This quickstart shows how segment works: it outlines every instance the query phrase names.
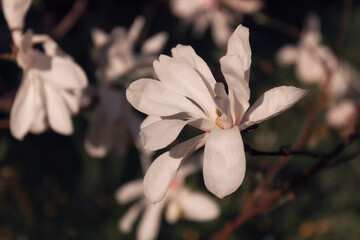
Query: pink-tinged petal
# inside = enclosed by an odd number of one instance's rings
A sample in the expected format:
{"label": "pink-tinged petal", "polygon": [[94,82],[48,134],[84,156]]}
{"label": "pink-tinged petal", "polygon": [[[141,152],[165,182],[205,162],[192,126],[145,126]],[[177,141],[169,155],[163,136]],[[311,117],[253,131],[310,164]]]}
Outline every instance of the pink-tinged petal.
{"label": "pink-tinged petal", "polygon": [[185,159],[195,151],[199,148],[204,145],[208,134],[202,134],[177,145],[169,151],[164,153],[157,158],[151,165],[146,174],[144,178],[144,194],[152,203],[156,203],[162,200],[165,195],[179,168],[184,159]]}
{"label": "pink-tinged petal", "polygon": [[207,119],[203,118],[200,118],[194,121],[195,122],[190,122],[189,125],[190,125],[206,132],[210,132],[211,129],[217,126],[215,121],[211,121]]}
{"label": "pink-tinged petal", "polygon": [[24,20],[27,13],[31,5],[32,1],[33,0],[2,0],[2,7],[5,19],[8,25],[10,30],[22,30],[24,26]]}
{"label": "pink-tinged petal", "polygon": [[10,130],[13,136],[18,140],[22,140],[29,130],[32,124],[35,117],[38,113],[34,111],[35,99],[39,93],[35,89],[32,83],[31,79],[26,79],[26,72],[22,83],[15,97],[14,103],[11,109],[10,116]]}
{"label": "pink-tinged petal", "polygon": [[145,41],[141,48],[141,52],[147,54],[158,54],[164,47],[168,39],[168,34],[165,32],[160,32]]}
{"label": "pink-tinged petal", "polygon": [[245,114],[239,127],[241,131],[242,130],[247,128],[252,125],[259,123],[268,119],[276,116],[281,113],[285,111],[295,104],[310,92],[306,90],[290,86],[281,86],[269,90],[262,95],[249,109]]}
{"label": "pink-tinged petal", "polygon": [[96,48],[99,48],[105,45],[105,44],[109,39],[109,38],[108,34],[103,31],[103,30],[96,28],[92,30],[91,33],[92,40]]}
{"label": "pink-tinged petal", "polygon": [[176,47],[171,49],[172,54],[174,58],[178,59],[182,59],[188,62],[200,75],[205,81],[204,81],[209,90],[211,94],[215,86],[216,82],[211,71],[205,61],[200,57],[199,57],[191,46],[186,46],[179,44]]}
{"label": "pink-tinged petal", "polygon": [[146,127],[141,129],[140,133],[141,139],[142,137],[144,147],[148,150],[154,151],[163,148],[167,146],[176,139],[179,134],[186,124],[187,125],[191,120],[186,121],[174,119],[166,119],[153,123]]}
{"label": "pink-tinged petal", "polygon": [[146,206],[145,210],[141,218],[137,231],[136,238],[140,240],[152,240],[157,239],[158,234],[160,227],[162,214],[166,203],[166,201],[161,201],[161,202],[155,205],[150,205]]}
{"label": "pink-tinged petal", "polygon": [[125,233],[129,233],[132,229],[134,223],[143,209],[145,208],[146,204],[147,203],[143,201],[139,201],[131,206],[129,210],[125,213],[119,221],[118,224],[119,230]]}
{"label": "pink-tinged petal", "polygon": [[294,64],[297,62],[299,54],[299,52],[297,48],[291,45],[286,45],[283,47],[277,52],[276,57],[277,63],[281,66],[286,66]]}
{"label": "pink-tinged petal", "polygon": [[336,105],[330,107],[327,112],[325,118],[328,125],[336,129],[343,129],[350,126],[350,128],[355,121],[358,114],[358,111],[356,106],[355,103],[349,100],[343,100],[343,101]]}
{"label": "pink-tinged petal", "polygon": [[248,71],[250,67],[251,63],[251,50],[249,40],[249,29],[241,25],[239,25],[230,37],[228,43],[227,51],[226,55],[240,55],[241,58],[243,63],[244,68],[242,68],[246,71]]}
{"label": "pink-tinged petal", "polygon": [[151,124],[156,122],[162,120],[162,118],[158,116],[147,116],[142,122],[140,126],[140,129],[142,129],[150,125]]}
{"label": "pink-tinged petal", "polygon": [[82,92],[82,91],[78,89],[73,89],[75,90],[61,90],[60,89],[59,94],[62,98],[66,104],[69,110],[72,114],[75,114],[79,112],[80,107],[80,103]]}
{"label": "pink-tinged petal", "polygon": [[142,196],[143,196],[143,181],[141,180],[135,180],[124,184],[115,192],[115,198],[119,204],[126,204]]}
{"label": "pink-tinged petal", "polygon": [[48,127],[48,123],[46,118],[46,114],[43,96],[41,93],[42,91],[41,82],[39,81],[32,81],[32,83],[35,89],[36,94],[34,96],[34,102],[33,109],[32,111],[37,114],[35,114],[34,119],[30,128],[30,132],[36,134],[38,134],[42,133],[47,130]]}
{"label": "pink-tinged petal", "polygon": [[145,18],[141,16],[137,16],[132,25],[130,27],[128,31],[127,37],[128,39],[131,43],[135,43],[138,39],[139,38],[143,28],[144,28],[145,22]]}
{"label": "pink-tinged petal", "polygon": [[87,86],[87,78],[85,72],[75,62],[68,58],[60,57],[52,57],[50,60],[50,66],[45,66],[46,61],[43,65],[43,61],[41,60],[39,55],[38,64],[34,65],[33,67],[40,72],[38,74],[41,79],[54,87],[65,89],[75,89],[73,88],[82,89]]}
{"label": "pink-tinged petal", "polygon": [[216,128],[212,129],[205,145],[203,165],[203,169],[204,181],[207,189],[218,197],[222,198],[236,191],[243,181],[245,175],[246,165],[245,153],[242,140],[239,129],[236,126],[231,129],[225,129]]}
{"label": "pink-tinged petal", "polygon": [[246,1],[240,0],[225,0],[224,3],[225,4],[229,6],[234,10],[239,12],[243,14],[250,14],[255,12],[259,10],[263,5],[263,1],[261,0],[249,0],[251,1],[244,0]]}
{"label": "pink-tinged petal", "polygon": [[206,117],[200,108],[193,103],[185,97],[181,95],[170,89],[161,82],[156,80],[144,78],[131,83],[126,92],[127,99],[131,104],[134,108],[144,113],[149,115],[162,116],[168,116],[184,112],[198,116]]}
{"label": "pink-tinged petal", "polygon": [[216,119],[216,113],[215,109],[216,107],[213,100],[213,94],[211,94],[208,88],[207,80],[204,80],[198,72],[185,60],[174,58],[169,57],[164,55],[160,55],[159,61],[154,60],[153,66],[156,74],[162,83],[168,88],[177,93],[181,95],[189,98],[198,104],[206,113],[211,119]]}
{"label": "pink-tinged petal", "polygon": [[212,36],[214,43],[218,46],[223,49],[225,48],[231,35],[232,31],[232,21],[230,13],[226,11],[217,10],[219,11],[214,11],[214,13],[211,19],[212,21],[211,29],[212,31]]}
{"label": "pink-tinged petal", "polygon": [[110,147],[112,143],[111,143],[113,131],[112,123],[108,119],[103,106],[99,105],[92,113],[90,120],[90,124],[88,128],[87,133],[84,144],[85,149],[87,153],[91,156],[95,158],[103,158],[106,156],[107,152]]}
{"label": "pink-tinged petal", "polygon": [[48,120],[50,126],[54,131],[64,135],[69,135],[73,133],[73,129],[71,115],[65,103],[60,96],[57,91],[47,84],[43,84],[45,96],[45,102]]}
{"label": "pink-tinged petal", "polygon": [[184,218],[188,220],[197,221],[208,221],[216,219],[220,213],[220,209],[217,203],[211,198],[203,193],[191,191],[185,188],[180,194],[178,200],[183,212]]}

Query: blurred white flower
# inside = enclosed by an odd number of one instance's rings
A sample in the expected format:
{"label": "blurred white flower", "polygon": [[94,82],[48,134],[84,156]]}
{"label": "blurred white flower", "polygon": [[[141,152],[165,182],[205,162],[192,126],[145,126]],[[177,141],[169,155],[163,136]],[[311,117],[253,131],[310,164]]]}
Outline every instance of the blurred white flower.
{"label": "blurred white flower", "polygon": [[[109,149],[114,148],[119,155],[123,156],[126,152],[131,141],[134,141],[142,157],[151,158],[153,152],[145,150],[139,140],[139,130],[142,119],[134,113],[125,98],[125,93],[126,92],[107,87],[100,87],[98,91],[99,93],[99,103],[95,108],[91,116],[90,123],[84,145],[87,152],[90,156],[98,158],[104,158],[106,155]],[[145,161],[151,161],[149,159]]]}
{"label": "blurred white flower", "polygon": [[266,92],[249,108],[250,89],[248,85],[251,61],[251,51],[249,43],[249,33],[248,29],[240,25],[230,37],[226,55],[220,59],[221,69],[228,87],[228,95],[223,83],[216,82],[209,68],[190,46],[179,45],[171,50],[173,57],[161,55],[158,61],[154,61],[154,69],[160,81],[146,78],[135,81],[128,88],[126,94],[128,101],[138,110],[148,115],[142,124],[140,133],[144,141],[145,148],[152,150],[164,148],[174,141],[184,126],[188,124],[203,130],[205,133],[181,143],[158,157],[151,165],[144,178],[144,193],[149,200],[154,203],[158,202],[163,198],[175,176],[182,162],[197,149],[205,145],[203,172],[206,187],[217,196],[221,198],[234,192],[242,183],[245,173],[245,154],[240,131],[275,116],[289,108],[306,95],[308,91],[288,86],[276,87]]}
{"label": "blurred white flower", "polygon": [[299,80],[305,83],[317,83],[321,85],[325,84],[326,79],[330,77],[338,69],[338,65],[336,57],[329,48],[321,44],[320,22],[317,16],[311,14],[306,20],[305,28],[302,33],[299,42],[297,46],[287,45],[280,49],[277,54],[277,61],[282,66],[295,65],[296,73]]}
{"label": "blurred white flower", "polygon": [[[23,71],[23,75],[21,84],[16,94],[15,100],[10,113],[10,129],[13,136],[21,141],[29,131],[36,134],[44,132],[50,126],[55,132],[66,135],[72,134],[73,130],[71,115],[78,112],[82,89],[87,86],[87,78],[83,70],[75,63],[71,57],[62,52],[56,43],[46,35],[34,35],[30,30],[20,37],[16,59],[18,65]],[[33,44],[41,44],[45,52],[42,52],[33,48]]]}
{"label": "blurred white flower", "polygon": [[228,40],[233,30],[233,27],[239,17],[240,17],[244,14],[250,14],[259,10],[263,4],[263,0],[190,0],[170,0],[170,6],[172,11],[175,16],[181,19],[188,24],[193,23],[195,33],[201,34],[209,27],[211,28],[213,40],[218,47],[225,48]]}
{"label": "blurred white flower", "polygon": [[128,31],[122,27],[116,27],[109,35],[99,29],[92,30],[92,36],[94,44],[98,51],[98,63],[97,76],[103,84],[110,84],[124,76],[129,74],[133,74],[138,77],[142,75],[152,75],[151,63],[161,51],[166,43],[168,36],[166,32],[161,32],[146,40],[142,46],[139,53],[135,53],[135,48],[144,27],[145,21],[144,17],[137,17]]}
{"label": "blurred white flower", "polygon": [[358,115],[358,109],[354,102],[349,100],[343,100],[339,103],[334,105],[329,108],[326,114],[326,122],[330,127],[341,130],[350,126],[352,126]]}
{"label": "blurred white flower", "polygon": [[7,23],[10,30],[11,30],[14,43],[18,43],[19,42],[24,25],[24,20],[27,13],[31,5],[32,1],[33,0],[2,0],[2,7],[5,19]]}
{"label": "blurred white flower", "polygon": [[162,214],[165,210],[165,218],[169,224],[173,224],[182,218],[193,221],[209,221],[215,219],[219,216],[220,210],[216,202],[205,194],[188,189],[184,184],[186,177],[200,168],[197,164],[185,164],[173,181],[166,195],[162,201],[155,205],[152,204],[143,197],[143,187],[142,180],[137,180],[129,182],[118,189],[115,194],[116,200],[121,204],[126,204],[136,199],[141,198],[138,202],[134,203],[119,221],[119,228],[122,232],[127,233],[131,231],[134,223],[140,214],[142,212],[143,212],[137,231],[136,238],[142,240],[148,240],[156,239],[160,228]]}

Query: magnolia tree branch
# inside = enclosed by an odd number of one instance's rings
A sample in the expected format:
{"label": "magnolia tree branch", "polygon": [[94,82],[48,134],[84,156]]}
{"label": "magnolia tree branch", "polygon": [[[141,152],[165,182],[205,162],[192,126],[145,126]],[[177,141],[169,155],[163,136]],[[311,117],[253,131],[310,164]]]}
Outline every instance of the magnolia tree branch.
{"label": "magnolia tree branch", "polygon": [[76,0],[72,8],[69,12],[58,24],[52,31],[51,35],[54,39],[58,40],[65,36],[66,34],[75,24],[85,11],[87,6],[88,0]]}
{"label": "magnolia tree branch", "polygon": [[276,189],[262,198],[262,199],[259,203],[248,206],[233,220],[225,225],[221,232],[217,235],[217,239],[221,240],[226,239],[239,227],[247,221],[252,218],[258,215],[273,205],[273,203],[290,190],[296,186],[312,176],[327,165],[329,161],[337,156],[352,142],[359,137],[359,134],[352,133],[349,137],[345,139],[335,147],[328,153],[320,158],[318,162],[315,166],[308,170],[306,170],[297,176],[291,181],[283,184],[281,187]]}

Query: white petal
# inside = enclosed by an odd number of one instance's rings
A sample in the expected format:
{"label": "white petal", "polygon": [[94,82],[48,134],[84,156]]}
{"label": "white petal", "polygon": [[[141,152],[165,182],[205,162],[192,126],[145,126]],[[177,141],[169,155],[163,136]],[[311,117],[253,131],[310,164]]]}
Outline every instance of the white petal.
{"label": "white petal", "polygon": [[245,111],[248,109],[249,105],[250,92],[248,79],[246,79],[245,75],[245,71],[243,67],[243,63],[242,58],[238,55],[226,55],[220,59],[221,67],[222,72],[227,82],[229,95],[231,114],[233,117],[233,122],[236,126],[239,124]]}
{"label": "white petal", "polygon": [[38,134],[43,133],[48,128],[48,124],[47,120],[45,107],[44,102],[44,97],[42,93],[41,81],[32,81],[36,93],[34,97],[34,105],[33,112],[36,113],[32,124],[30,130],[31,133]]}
{"label": "white petal", "polygon": [[82,91],[78,89],[73,89],[75,90],[59,90],[59,94],[62,98],[66,104],[69,110],[72,114],[75,114],[79,112],[80,107],[80,103],[82,92]]}
{"label": "white petal", "polygon": [[244,70],[246,71],[250,68],[251,62],[251,50],[249,42],[249,29],[241,25],[239,25],[230,37],[228,43],[227,51],[226,55],[240,55],[244,65]]}
{"label": "white petal", "polygon": [[[45,82],[59,88],[67,89],[71,89],[75,88],[82,89],[87,86],[87,78],[85,72],[75,62],[68,58],[60,57],[51,57],[50,68],[46,69],[46,66],[37,65],[35,66],[39,72],[39,77]],[[41,59],[37,59],[41,62]]]}
{"label": "white petal", "polygon": [[162,120],[162,118],[158,116],[147,116],[142,122],[140,126],[140,129],[142,129],[146,127],[155,122]]}
{"label": "white petal", "polygon": [[152,240],[157,239],[157,236],[160,228],[161,220],[162,213],[165,206],[166,201],[163,201],[155,205],[149,205],[146,207],[139,224],[136,237],[139,240]]}
{"label": "white petal", "polygon": [[130,202],[142,196],[143,196],[143,184],[142,180],[136,180],[123,184],[115,193],[115,199],[116,199],[118,203],[123,204],[129,203]]}
{"label": "white petal", "polygon": [[161,82],[165,84],[168,88],[177,93],[186,97],[190,98],[203,108],[207,114],[211,119],[216,119],[216,107],[213,100],[213,96],[210,92],[208,87],[207,80],[204,80],[196,70],[185,60],[172,58],[164,55],[160,55],[159,61],[154,61],[153,65],[156,74],[159,78]]}
{"label": "white petal", "polygon": [[309,93],[309,90],[306,90],[290,86],[281,86],[269,90],[262,95],[249,109],[245,114],[243,118],[240,126],[240,130],[245,129],[252,125],[259,123],[268,119],[274,117],[283,112],[295,104],[301,99]]}
{"label": "white petal", "polygon": [[27,13],[31,5],[32,1],[33,0],[2,0],[2,7],[4,15],[10,30],[22,30],[24,25],[24,20]]}
{"label": "white petal", "polygon": [[129,210],[125,213],[119,221],[118,224],[119,229],[123,232],[125,233],[129,233],[132,229],[134,223],[138,217],[139,215],[146,205],[147,204],[143,201],[139,201],[131,206]]}
{"label": "white petal", "polygon": [[141,16],[136,17],[136,18],[128,31],[128,35],[127,37],[129,41],[133,43],[136,41],[137,41],[141,34],[142,29],[144,28],[145,22],[145,18],[142,16]]}
{"label": "white petal", "polygon": [[347,100],[343,100],[342,102],[329,108],[326,114],[326,123],[331,127],[338,129],[342,129],[352,125],[355,121],[358,114],[356,106],[353,101]]}
{"label": "white petal", "polygon": [[161,82],[156,80],[150,79],[141,79],[131,83],[126,92],[127,99],[132,105],[136,109],[144,113],[149,115],[162,116],[168,116],[184,112],[192,114],[196,116],[201,116],[205,117],[204,113],[198,107],[185,97],[180,95],[173,91],[168,88]]}
{"label": "white petal", "polygon": [[216,219],[220,213],[220,209],[216,202],[212,198],[202,193],[192,191],[185,189],[180,194],[178,199],[183,211],[184,217],[189,220],[198,221],[207,221]]}
{"label": "white petal", "polygon": [[[23,79],[22,83],[15,97],[14,103],[11,109],[10,116],[10,129],[12,134],[15,138],[22,141],[24,137],[29,130],[37,113],[34,111],[36,95],[41,93],[35,91],[34,85],[32,83],[31,79]],[[26,78],[26,75],[23,76]]]}
{"label": "white petal", "polygon": [[224,129],[216,128],[212,129],[205,145],[203,165],[203,172],[205,184],[208,190],[220,198],[222,198],[236,191],[243,181],[245,175],[246,165],[245,153],[242,140],[239,129],[236,126],[231,129]]}
{"label": "white petal", "polygon": [[260,9],[263,5],[263,1],[261,0],[253,0],[249,1],[237,0],[227,0],[223,3],[229,6],[236,11],[237,11],[243,14],[250,14]]}
{"label": "white petal", "polygon": [[196,137],[190,139],[176,146],[169,151],[164,153],[157,158],[151,165],[146,174],[144,178],[144,194],[152,203],[156,203],[162,200],[165,195],[179,168],[183,160],[187,158],[191,154],[199,148],[204,145],[207,134],[203,134]]}
{"label": "white petal", "polygon": [[146,54],[158,54],[164,47],[168,39],[168,34],[165,32],[161,32],[157,34],[146,40],[142,46],[141,51],[142,52]]}
{"label": "white petal", "polygon": [[211,24],[212,30],[212,37],[215,44],[222,49],[225,48],[228,42],[230,36],[232,32],[231,25],[231,19],[229,13],[230,12],[223,11],[217,10],[219,11],[215,11],[211,20],[212,20],[212,26]]}
{"label": "white petal", "polygon": [[96,28],[91,31],[91,35],[93,42],[95,46],[95,47],[99,48],[105,44],[108,40],[109,38],[108,34],[106,34],[103,30]]}
{"label": "white petal", "polygon": [[184,46],[180,44],[179,43],[176,47],[171,49],[172,54],[174,58],[178,59],[182,59],[188,62],[202,77],[205,81],[210,93],[212,92],[215,86],[216,82],[211,71],[205,61],[200,57],[199,57],[191,46]]}
{"label": "white petal", "polygon": [[43,84],[46,102],[46,109],[50,127],[56,132],[65,135],[69,135],[73,133],[73,129],[71,115],[65,103],[56,90],[55,90],[50,86],[46,84]]}
{"label": "white petal", "polygon": [[144,143],[144,147],[148,150],[152,150],[154,151],[163,148],[167,146],[176,139],[180,132],[191,120],[186,121],[182,120],[170,119],[165,119],[154,123],[146,127],[141,129],[140,134]]}
{"label": "white petal", "polygon": [[297,48],[291,45],[286,45],[283,47],[277,52],[276,57],[277,63],[281,66],[286,66],[290,65],[295,64],[298,59],[298,54],[299,56],[298,50]]}

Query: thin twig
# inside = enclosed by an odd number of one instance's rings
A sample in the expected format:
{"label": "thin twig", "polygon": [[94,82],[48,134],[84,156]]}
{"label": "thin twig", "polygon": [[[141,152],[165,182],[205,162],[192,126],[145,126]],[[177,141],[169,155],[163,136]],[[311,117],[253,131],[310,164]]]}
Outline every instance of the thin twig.
{"label": "thin twig", "polygon": [[246,144],[244,145],[245,149],[246,150],[244,151],[253,156],[291,156],[298,155],[307,156],[311,157],[318,158],[324,155],[323,153],[319,153],[306,151],[302,151],[290,150],[289,148],[285,147],[280,148],[278,151],[262,151],[255,149],[251,148],[250,145]]}

